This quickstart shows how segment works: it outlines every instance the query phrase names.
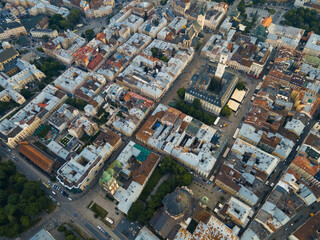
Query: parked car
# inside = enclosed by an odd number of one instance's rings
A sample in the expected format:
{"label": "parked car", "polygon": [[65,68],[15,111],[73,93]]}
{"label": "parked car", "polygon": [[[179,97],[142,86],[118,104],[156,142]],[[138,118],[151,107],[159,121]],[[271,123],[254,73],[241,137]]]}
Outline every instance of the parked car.
{"label": "parked car", "polygon": [[68,197],[70,195],[68,193],[63,190],[62,189],[61,193],[63,196]]}

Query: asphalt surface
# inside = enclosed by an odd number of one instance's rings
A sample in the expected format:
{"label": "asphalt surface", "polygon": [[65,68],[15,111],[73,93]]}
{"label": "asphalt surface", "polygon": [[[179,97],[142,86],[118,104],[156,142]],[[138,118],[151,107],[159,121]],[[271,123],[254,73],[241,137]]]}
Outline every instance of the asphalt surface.
{"label": "asphalt surface", "polygon": [[[274,187],[269,189],[261,199],[259,203],[260,203],[258,209],[256,209],[254,214],[245,228],[240,232],[242,233],[249,227],[251,222],[255,220],[254,219],[258,213],[261,208],[268,198],[270,194],[280,180],[284,171],[286,170],[297,154],[297,150],[301,145],[302,144],[317,121],[314,117],[305,128],[299,139],[296,144],[287,158],[284,162],[279,163],[271,178],[269,181],[270,183],[274,183]],[[286,232],[288,236],[291,233],[301,225],[305,222],[304,219],[306,220],[309,218],[305,216],[289,228],[285,231],[283,231],[284,228],[285,229],[287,225],[292,223],[296,218],[296,217],[283,227],[281,228],[270,236],[269,235],[269,240],[272,235],[278,236],[281,236],[281,238],[275,238],[278,239],[285,239],[283,235],[284,235]],[[309,206],[300,212],[307,213],[309,212],[311,207]],[[312,206],[316,206],[320,209],[320,203],[316,203],[316,204],[310,206]],[[318,109],[314,115],[315,117],[320,111],[319,107]],[[277,232],[280,231],[280,233]],[[271,238],[272,239],[276,237]],[[291,229],[292,231],[289,230]],[[282,230],[282,234],[281,233]]]}
{"label": "asphalt surface", "polygon": [[[53,197],[62,204],[51,214],[42,214],[42,219],[37,225],[20,236],[21,239],[28,239],[42,228],[50,230],[61,224],[61,223],[69,221],[76,225],[88,235],[97,239],[106,239],[106,236],[93,225],[82,213],[81,209],[87,207],[82,205],[84,197],[90,197],[87,192],[99,187],[97,183],[102,170],[97,176],[90,185],[86,192],[78,194],[69,194],[73,200],[71,202],[59,193]],[[49,176],[27,161],[15,150],[10,150],[4,146],[0,146],[0,153],[3,157],[12,159],[16,164],[18,171],[26,175],[27,178],[31,180],[37,180],[40,178],[47,182],[49,181]],[[198,61],[207,61],[203,59],[200,60],[200,51],[196,51],[194,58],[187,68],[185,69],[184,74],[181,74],[161,100],[160,103],[168,104],[176,95],[176,91],[182,86],[187,86],[189,83],[185,76],[191,77],[195,71],[199,71],[198,65]],[[223,121],[230,123],[225,133],[231,137],[248,109],[247,105],[243,105],[241,112],[234,120],[223,119]],[[106,26],[106,17],[96,19],[91,19],[89,24],[79,29],[78,34],[84,33],[86,29],[93,28],[98,31],[101,27]],[[130,140],[135,140],[134,137],[124,139],[125,143],[114,153],[110,157],[106,164],[102,169],[105,169],[118,155]],[[274,174],[275,182],[279,180],[282,172],[289,164],[292,160],[295,154],[292,154],[290,160],[289,160],[279,168],[278,175]],[[229,7],[228,12],[234,11],[241,0],[236,0],[233,5]],[[32,51],[42,57],[46,55],[35,50],[36,44],[32,42],[29,44],[33,47]],[[250,105],[250,100],[253,94],[254,88],[252,87],[247,97],[248,103]],[[253,82],[253,85],[260,81],[244,75],[248,81]],[[310,126],[308,130],[304,132],[298,143],[301,143],[311,128]],[[293,226],[303,222],[303,218],[309,216],[307,208],[305,214],[302,219]],[[217,164],[216,169],[224,162],[220,159],[220,164]],[[46,189],[47,192],[50,196],[52,189]],[[124,239],[119,236],[114,239]],[[286,227],[284,226],[282,230],[283,232]],[[144,121],[145,122],[149,116],[147,116]],[[265,201],[267,196],[261,201]],[[107,231],[111,235],[111,231]],[[279,232],[279,236],[281,236],[281,232]],[[191,70],[193,65],[194,70]],[[203,45],[206,44],[204,40]],[[230,141],[229,145],[233,143]],[[274,234],[277,236],[278,232]]]}
{"label": "asphalt surface", "polygon": [[271,240],[275,239],[278,240],[282,239],[286,239],[292,234],[303,224],[310,218],[310,213],[315,213],[320,211],[320,205],[319,203],[315,203],[305,208],[293,217],[288,223],[283,226],[277,231],[269,236],[266,240]]}

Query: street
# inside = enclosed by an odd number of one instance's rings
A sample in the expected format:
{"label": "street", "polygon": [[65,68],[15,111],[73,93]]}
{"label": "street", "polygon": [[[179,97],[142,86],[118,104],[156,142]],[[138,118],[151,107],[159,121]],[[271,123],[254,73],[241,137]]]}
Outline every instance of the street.
{"label": "street", "polygon": [[[33,227],[19,236],[22,239],[28,239],[43,228],[50,231],[65,223],[70,222],[83,231],[88,237],[92,237],[99,240],[106,240],[106,235],[96,226],[103,226],[103,229],[114,239],[126,239],[114,229],[109,228],[100,220],[94,217],[93,212],[87,207],[95,198],[106,204],[109,204],[110,209],[114,211],[114,207],[110,200],[105,199],[106,192],[99,186],[98,181],[103,171],[113,162],[128,143],[130,141],[140,142],[136,140],[135,133],[130,137],[124,137],[122,145],[109,158],[85,191],[77,194],[69,193],[71,201],[59,191],[52,189],[52,183],[50,189],[44,188],[47,194],[55,199],[60,205],[50,214],[43,212],[41,215],[41,221]],[[244,82],[248,92],[240,106],[236,116],[234,112],[229,118],[221,117],[219,124],[214,128],[219,128],[224,135],[230,137],[227,146],[231,148],[234,143],[233,135],[236,130],[240,126],[252,103],[251,99],[254,94],[255,89],[261,80],[253,78],[228,67],[228,71],[239,74],[239,80]],[[161,104],[169,105],[173,99],[179,99],[176,92],[181,88],[188,88],[191,77],[201,69],[206,64],[212,64],[209,60],[200,57],[200,50],[195,52],[193,59],[178,77],[170,88],[156,105]],[[41,179],[47,183],[50,179],[49,175],[45,173],[36,166],[22,157],[16,149],[9,149],[4,143],[0,145],[0,154],[5,159],[11,159],[16,165],[17,170],[26,176],[29,180],[33,180],[37,181]],[[310,212],[320,211],[320,204],[315,203],[303,210],[276,232],[270,235],[268,239],[283,239],[296,229],[310,217]],[[297,148],[301,145],[316,122],[313,118],[305,128],[299,139],[286,160],[278,165],[272,176],[268,179],[270,183],[274,183],[274,188],[279,181],[283,172],[287,169],[297,152]],[[77,30],[77,34],[81,35],[88,29],[94,29],[97,34],[100,30],[107,25],[107,17],[103,17],[95,19],[85,20],[85,25]],[[24,56],[29,61],[38,57],[48,57],[43,53],[39,52],[36,48],[40,40],[34,41],[29,35],[27,38],[30,42],[30,52]],[[266,191],[248,224],[241,232],[242,233],[248,228],[260,209],[266,201],[273,188],[268,186]],[[285,7],[271,7],[275,9],[274,22],[279,23],[284,12]],[[225,160],[221,153],[212,171],[214,174],[219,171]],[[235,0],[234,4],[229,6],[228,13],[236,9],[241,0]],[[205,34],[203,39],[202,48],[211,36],[211,35]],[[152,110],[144,119],[140,125],[140,127],[145,123],[152,113]],[[274,50],[266,65],[275,56]],[[61,187],[61,190],[65,190],[57,181],[53,183]],[[161,7],[162,9],[170,6],[170,0],[167,5]],[[228,126],[222,128],[218,127],[218,126],[224,124]],[[152,0],[156,3],[159,4],[159,0]],[[119,10],[115,9],[113,15]],[[267,15],[265,9],[263,14]],[[153,151],[159,154],[156,150],[151,150]],[[51,194],[54,190],[56,194]],[[107,214],[112,214],[109,210]],[[267,72],[265,69],[263,75]],[[319,111],[314,114],[316,116]]]}

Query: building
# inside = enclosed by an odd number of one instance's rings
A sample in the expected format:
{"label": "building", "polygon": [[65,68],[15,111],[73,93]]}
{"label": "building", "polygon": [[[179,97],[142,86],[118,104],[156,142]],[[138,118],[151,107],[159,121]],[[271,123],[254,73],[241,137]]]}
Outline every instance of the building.
{"label": "building", "polygon": [[140,231],[139,233],[135,239],[136,240],[159,240],[159,239],[153,232],[148,229],[148,227],[144,226]]}
{"label": "building", "polygon": [[303,53],[309,54],[318,57],[320,54],[320,35],[313,33],[309,36],[309,38],[305,46],[304,45]]}
{"label": "building", "polygon": [[[185,96],[185,101],[192,103],[196,98],[200,100],[202,108],[207,111],[218,115],[229,99],[234,89],[238,82],[238,76],[230,72],[226,72],[222,73],[222,80],[215,80],[213,79],[218,70],[219,69],[215,69],[210,65],[206,64],[200,72],[193,75],[190,82],[189,86],[186,91]],[[219,81],[222,86],[221,90],[218,93],[210,90],[210,85],[211,81]]]}
{"label": "building", "polygon": [[109,15],[111,14],[113,10],[113,6],[111,5],[105,5],[107,6],[102,6],[96,9],[87,9],[85,12],[85,16],[88,18],[98,18]]}
{"label": "building", "polygon": [[148,35],[153,38],[156,38],[158,33],[161,29],[167,25],[167,21],[166,18],[161,16],[162,15],[153,14],[139,27],[138,31],[147,35]]}
{"label": "building", "polygon": [[134,14],[139,16],[143,18],[149,17],[154,11],[154,5],[152,3],[148,2],[141,2],[137,4],[133,7],[133,12]]}
{"label": "building", "polygon": [[130,28],[130,32],[135,33],[136,33],[138,29],[144,21],[144,19],[136,15],[132,14],[126,18],[122,23],[124,25],[128,26]]}
{"label": "building", "polygon": [[3,119],[0,123],[1,134],[0,135],[3,140],[9,147],[13,148],[17,146],[19,142],[23,141],[27,137],[33,134],[51,115],[53,113],[63,104],[67,97],[64,93],[59,90],[51,85],[49,85],[45,88],[34,98],[25,106],[16,113],[9,119]]}
{"label": "building", "polygon": [[276,24],[271,23],[268,29],[268,33],[269,32],[267,36],[266,43],[270,43],[274,48],[280,47],[284,47],[292,49],[294,49],[299,45],[300,39],[301,39],[303,35],[305,30],[289,26],[276,25]]}
{"label": "building", "polygon": [[173,157],[183,164],[197,172],[200,175],[204,177],[208,177],[217,159],[227,143],[227,138],[221,135],[220,131],[204,124],[188,115],[184,114],[176,109],[159,104],[152,114],[147,120],[145,124],[140,128],[135,137],[140,141],[157,150]]}
{"label": "building", "polygon": [[251,206],[253,206],[258,203],[259,198],[250,190],[244,186],[240,184],[241,177],[241,173],[236,170],[230,166],[224,164],[221,168],[218,174],[217,174],[215,182],[218,186],[232,195],[237,197],[243,201],[247,204]]}
{"label": "building", "polygon": [[[311,164],[311,162],[305,157],[297,155],[289,167],[284,173],[282,177],[268,197],[266,201],[259,211],[254,220],[249,226],[248,230],[244,233],[243,238],[247,237],[249,235],[255,235],[261,239],[265,239],[280,228],[287,224],[289,221],[301,211],[319,200],[320,193],[319,182],[319,166]],[[288,238],[292,240],[296,238]]]}
{"label": "building", "polygon": [[66,188],[74,192],[80,192],[85,190],[96,176],[103,166],[105,162],[108,158],[115,150],[119,148],[122,142],[121,137],[116,134],[110,130],[105,131],[107,132],[101,132],[94,141],[93,144],[86,147],[78,154],[65,163],[57,172],[57,178],[62,185]]}
{"label": "building", "polygon": [[51,173],[53,165],[53,161],[46,156],[44,154],[37,150],[27,142],[25,141],[19,143],[18,150],[21,154],[36,165],[44,171],[48,173]]}
{"label": "building", "polygon": [[5,73],[0,74],[0,86],[5,89],[8,90],[20,91],[22,89],[29,83],[34,82],[41,82],[41,81],[45,76],[45,74],[36,68],[36,66],[31,64],[28,62],[20,58],[17,59],[14,59],[14,60],[3,65],[4,72],[5,72],[9,73],[9,77],[7,74],[3,74]]}
{"label": "building", "polygon": [[272,20],[271,16],[269,16],[265,18],[261,21],[261,25],[266,28],[269,28],[270,24],[271,26]]}
{"label": "building", "polygon": [[31,33],[32,37],[39,38],[43,38],[41,37],[48,36],[50,38],[54,38],[58,36],[58,34],[57,30],[47,29],[34,28],[30,30],[30,35]]}
{"label": "building", "polygon": [[3,40],[10,38],[12,36],[19,36],[27,34],[27,32],[25,28],[20,22],[16,21],[11,21],[7,22],[3,20],[1,20],[0,23],[0,39]]}
{"label": "building", "polygon": [[191,240],[198,239],[203,239],[208,238],[214,240],[224,239],[233,240],[239,240],[237,233],[236,233],[230,228],[222,222],[212,215],[208,214],[208,216],[206,216],[205,221],[197,221],[193,222],[196,226],[195,228],[190,225],[191,226],[186,228],[182,227],[180,228],[178,232],[174,238],[174,240],[178,240],[191,239]]}
{"label": "building", "polygon": [[116,115],[112,116],[108,123],[111,123],[114,128],[127,136],[131,136],[133,134],[144,119],[153,108],[154,106],[154,102],[143,97],[131,91],[129,91],[125,88],[120,86],[117,84],[111,84],[106,90],[107,96],[105,97],[116,103],[121,104],[119,109],[123,117],[120,117]]}
{"label": "building", "polygon": [[73,55],[75,63],[80,67],[86,69],[93,71],[97,70],[103,62],[104,58],[103,57],[100,53],[99,48],[94,48],[92,45],[92,47],[88,44],[78,50]]}
{"label": "building", "polygon": [[255,171],[255,177],[261,180],[262,181],[266,181],[268,178],[272,173],[277,166],[280,161],[281,160],[277,157],[272,155],[240,139],[236,139],[236,140],[231,150],[239,156],[238,159],[246,163],[246,171],[251,172],[253,168]]}
{"label": "building", "polygon": [[96,134],[99,130],[98,126],[96,123],[92,122],[87,118],[85,116],[81,116],[73,121],[68,127],[68,132],[73,136],[79,139],[85,134],[89,136],[92,136]]}
{"label": "building", "polygon": [[79,111],[75,107],[65,104],[63,104],[60,108],[49,117],[48,122],[57,129],[61,132],[68,127],[72,120],[79,115]]}
{"label": "building", "polygon": [[[88,100],[93,97],[95,93],[97,93],[106,82],[104,77],[101,75],[94,72],[89,73],[74,67],[70,67],[56,79],[53,83],[56,87],[68,93],[74,94],[75,92],[82,95],[80,96],[86,100]],[[85,97],[80,93],[81,89],[85,92],[84,88],[90,88],[90,82],[95,82],[99,85],[95,89],[93,93],[87,93],[87,96]],[[89,97],[89,99],[86,98]]]}
{"label": "building", "polygon": [[34,235],[34,236],[29,239],[30,240],[55,240],[55,239],[49,232],[44,229],[41,229],[41,230]]}
{"label": "building", "polygon": [[241,34],[236,33],[236,30],[232,29],[225,34],[221,33],[213,34],[202,49],[201,51],[201,55],[209,59],[213,62],[221,62],[223,58],[227,67],[228,66],[246,73],[251,76],[259,78],[271,53],[273,49],[272,45],[268,43],[260,42],[257,43],[257,38],[253,37],[249,37]]}
{"label": "building", "polygon": [[164,238],[167,238],[170,233],[174,229],[175,225],[187,220],[191,215],[195,207],[194,200],[192,196],[193,194],[191,190],[184,186],[182,187],[177,187],[174,192],[166,195],[162,202],[164,206],[157,211],[156,212],[151,219],[149,223],[158,234]]}
{"label": "building", "polygon": [[[224,18],[227,12],[228,8],[228,4],[227,4],[223,2],[218,3],[214,2],[210,2],[205,13],[203,25],[211,29],[216,30],[217,28]],[[198,18],[199,20],[199,15]]]}
{"label": "building", "polygon": [[224,18],[227,12],[228,4],[222,2],[218,3],[214,2],[201,2],[199,1],[193,2],[189,0],[172,0],[172,6],[173,10],[179,15],[180,15],[191,21],[197,21],[200,25],[202,30],[204,26],[215,30]]}
{"label": "building", "polygon": [[[148,97],[156,101],[159,101],[163,95],[170,87],[176,79],[190,62],[193,58],[194,52],[194,48],[186,49],[180,49],[177,45],[155,39],[138,55],[133,59],[131,64],[121,73],[116,78],[117,83],[124,85],[138,93]],[[148,71],[146,74],[146,67]]]}
{"label": "building", "polygon": [[149,36],[141,33],[134,33],[134,35],[127,40],[129,41],[126,42],[117,49],[117,52],[121,53],[121,54],[129,56],[131,58],[135,57],[137,54],[141,52],[141,50],[145,48],[152,40],[153,39]]}
{"label": "building", "polygon": [[[7,42],[3,42],[2,45],[2,49],[0,52],[0,71],[10,76],[13,75],[10,71],[11,69],[10,70],[6,70],[6,65],[8,65],[16,59],[19,55],[18,51]],[[18,71],[14,70],[14,73]]]}
{"label": "building", "polygon": [[248,224],[250,215],[252,216],[253,214],[252,208],[243,203],[237,199],[233,197],[231,197],[227,204],[226,202],[227,207],[226,214],[230,217],[233,222],[242,227],[244,227]]}
{"label": "building", "polygon": [[146,149],[132,141],[131,140],[115,160],[102,175],[99,181],[100,185],[106,190],[108,194],[112,196],[119,202],[117,206],[119,210],[127,214],[131,206],[138,198],[157,165],[160,159],[160,156]]}
{"label": "building", "polygon": [[68,30],[63,33],[59,34],[59,36],[54,39],[50,40],[46,43],[43,43],[42,47],[45,53],[49,55],[50,56],[57,58],[57,59],[65,64],[70,65],[74,62],[74,58],[73,54],[79,49],[86,43],[85,39],[77,35],[69,30]]}
{"label": "building", "polygon": [[259,78],[270,55],[273,49],[271,45],[267,43],[259,42],[258,44],[246,43],[240,45],[232,56],[227,62],[227,66],[231,67],[244,72],[251,76]]}
{"label": "building", "polygon": [[320,238],[319,228],[320,220],[320,214],[319,212],[312,216],[304,223],[290,235],[288,239],[291,240],[302,240],[315,239]]}

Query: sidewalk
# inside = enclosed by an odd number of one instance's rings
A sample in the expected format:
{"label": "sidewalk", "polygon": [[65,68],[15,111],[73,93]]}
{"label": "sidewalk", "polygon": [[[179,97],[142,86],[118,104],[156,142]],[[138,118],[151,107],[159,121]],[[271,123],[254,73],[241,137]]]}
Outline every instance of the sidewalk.
{"label": "sidewalk", "polygon": [[[123,215],[119,210],[119,215],[115,214],[116,210],[115,209],[116,205],[108,199],[104,198],[103,194],[104,194],[103,190],[100,191],[93,199],[92,201],[99,205],[101,207],[108,212],[107,217],[108,217],[114,221],[113,227],[115,228],[120,220],[123,216]],[[88,206],[89,205],[91,201],[90,199],[86,199],[83,204],[83,207],[81,207],[80,212],[86,219],[96,226],[101,226],[103,230],[107,232],[114,239],[119,239],[119,237],[114,234],[113,229],[109,227],[103,222],[98,218],[94,218],[94,212],[89,209]]]}

